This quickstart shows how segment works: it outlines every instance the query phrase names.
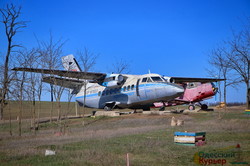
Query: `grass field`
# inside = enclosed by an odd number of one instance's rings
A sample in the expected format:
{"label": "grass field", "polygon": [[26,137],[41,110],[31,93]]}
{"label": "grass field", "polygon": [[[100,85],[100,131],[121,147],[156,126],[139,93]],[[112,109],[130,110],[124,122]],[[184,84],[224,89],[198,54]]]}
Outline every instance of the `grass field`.
{"label": "grass field", "polygon": [[[126,154],[129,153],[130,164],[135,166],[140,165],[196,165],[195,160],[199,152],[204,152],[205,154],[234,153],[235,157],[230,157],[222,158],[226,160],[225,165],[232,165],[229,163],[238,160],[250,163],[250,115],[244,114],[244,107],[231,107],[226,110],[218,109],[211,112],[203,112],[183,114],[153,115],[133,114],[116,117],[100,117],[90,118],[68,119],[61,122],[44,123],[40,125],[39,130],[35,132],[29,129],[31,121],[27,113],[25,120],[22,121],[22,136],[18,137],[18,124],[16,120],[12,120],[13,136],[9,135],[9,120],[1,121],[0,132],[0,165],[108,165],[126,165]],[[199,147],[193,147],[174,144],[173,140],[175,131],[206,131],[206,136],[207,144]],[[170,127],[170,123],[173,116],[177,119],[185,120],[183,126]],[[49,109],[43,109],[43,116],[50,116],[50,108],[48,103],[43,103],[43,106]],[[45,149],[55,150],[56,155],[50,156],[45,156]],[[18,113],[18,109],[12,109],[11,114],[14,118]],[[63,124],[62,136],[59,132]],[[209,158],[218,161],[221,157],[218,158]],[[74,105],[72,104],[70,109],[74,110]],[[238,143],[241,148],[235,148]],[[93,110],[89,109],[85,112],[90,112]]]}

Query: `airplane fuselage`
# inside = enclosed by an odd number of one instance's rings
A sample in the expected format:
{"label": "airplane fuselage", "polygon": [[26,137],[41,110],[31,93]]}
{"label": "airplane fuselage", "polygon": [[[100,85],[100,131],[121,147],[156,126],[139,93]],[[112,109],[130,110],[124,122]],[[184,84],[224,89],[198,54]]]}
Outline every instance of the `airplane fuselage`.
{"label": "airplane fuselage", "polygon": [[[80,92],[76,96],[76,100],[78,103],[85,104],[85,106],[95,108],[104,108],[108,105],[114,106],[120,108],[148,108],[155,102],[163,101],[166,102],[171,100],[183,94],[184,90],[181,86],[171,83],[166,82],[163,80],[159,80],[161,79],[160,75],[156,74],[148,74],[144,75],[137,76],[133,75],[123,75],[127,78],[125,82],[122,86],[114,87],[107,87],[100,85],[97,83],[88,83],[86,88],[83,86]],[[86,96],[84,95],[86,91]]]}

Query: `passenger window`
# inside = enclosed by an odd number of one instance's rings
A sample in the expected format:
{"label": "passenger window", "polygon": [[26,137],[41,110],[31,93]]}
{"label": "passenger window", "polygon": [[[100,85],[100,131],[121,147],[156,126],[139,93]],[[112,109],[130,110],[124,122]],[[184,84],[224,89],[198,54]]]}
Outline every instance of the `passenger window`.
{"label": "passenger window", "polygon": [[131,88],[132,91],[134,89],[134,85],[132,85]]}
{"label": "passenger window", "polygon": [[98,94],[98,96],[101,96],[101,91],[99,91]]}
{"label": "passenger window", "polygon": [[128,92],[130,89],[130,84],[127,88]]}
{"label": "passenger window", "polygon": [[126,86],[124,86],[123,89],[123,91],[126,91]]}
{"label": "passenger window", "polygon": [[106,92],[107,91],[103,91],[102,94],[102,96],[104,96]]}

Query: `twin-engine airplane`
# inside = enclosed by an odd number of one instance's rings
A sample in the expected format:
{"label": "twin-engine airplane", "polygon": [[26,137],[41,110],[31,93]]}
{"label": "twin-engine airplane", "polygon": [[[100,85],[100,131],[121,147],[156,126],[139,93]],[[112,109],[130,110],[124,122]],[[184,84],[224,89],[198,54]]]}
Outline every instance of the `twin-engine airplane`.
{"label": "twin-engine airplane", "polygon": [[126,108],[137,109],[150,110],[150,106],[151,108],[155,102],[168,102],[178,97],[183,94],[184,90],[182,86],[170,82],[164,79],[161,75],[157,74],[134,75],[120,74],[111,74],[88,72],[83,72],[79,66],[73,55],[69,55],[62,58],[63,65],[66,70],[51,70],[47,69],[25,68],[15,68],[11,70],[18,71],[22,71],[40,73],[51,75],[43,78],[41,81],[72,89],[72,93],[76,95],[76,100],[80,105],[84,105],[87,107],[104,109],[105,110],[111,110],[114,108]]}

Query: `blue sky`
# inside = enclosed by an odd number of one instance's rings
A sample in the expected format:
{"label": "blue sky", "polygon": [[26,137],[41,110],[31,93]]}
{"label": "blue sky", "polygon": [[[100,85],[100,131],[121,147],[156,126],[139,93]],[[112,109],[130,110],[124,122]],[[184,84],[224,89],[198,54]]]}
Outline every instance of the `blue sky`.
{"label": "blue sky", "polygon": [[[236,31],[240,30],[246,17],[250,15],[250,0],[151,0],[116,0],[112,1],[108,0],[102,1],[90,0],[0,0],[0,8],[5,6],[7,2],[12,2],[16,4],[22,5],[22,19],[29,21],[28,26],[16,37],[15,41],[21,43],[25,46],[30,48],[36,46],[35,34],[41,40],[48,40],[50,31],[51,31],[55,39],[62,39],[67,40],[64,50],[64,55],[71,54],[76,54],[77,50],[83,50],[84,46],[94,53],[100,54],[94,72],[107,72],[110,67],[115,61],[121,57],[130,64],[130,74],[145,74],[149,70],[154,73],[170,76],[197,77],[208,77],[206,69],[210,65],[207,63],[209,51],[214,48],[224,40],[230,39],[232,33],[232,29]],[[239,86],[238,91],[229,88],[228,101],[245,101],[245,93],[244,86]],[[0,33],[0,42],[5,44],[5,33]],[[5,53],[4,47],[1,43],[1,54]],[[3,26],[1,25],[0,30],[3,32]]]}

